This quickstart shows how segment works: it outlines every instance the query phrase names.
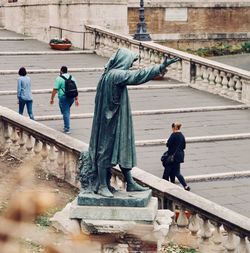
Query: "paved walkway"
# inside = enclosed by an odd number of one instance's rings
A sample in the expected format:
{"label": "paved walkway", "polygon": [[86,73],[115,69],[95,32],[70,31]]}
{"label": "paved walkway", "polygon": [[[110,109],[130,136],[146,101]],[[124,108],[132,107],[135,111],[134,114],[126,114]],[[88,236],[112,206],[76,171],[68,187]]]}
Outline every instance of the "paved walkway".
{"label": "paved walkway", "polygon": [[[228,134],[237,134],[250,133],[250,110],[233,108],[225,110],[219,109],[223,106],[239,106],[240,104],[231,100],[190,88],[169,77],[162,81],[154,81],[147,83],[152,86],[140,86],[138,90],[129,90],[132,109],[137,114],[134,118],[135,135],[137,143],[141,141],[152,141],[167,138],[171,132],[170,126],[172,122],[179,121],[183,123],[183,132],[187,138],[203,136],[214,136]],[[19,35],[6,31],[0,30],[0,54],[6,52],[17,52],[13,55],[1,55],[0,73],[4,73],[8,70],[13,70],[12,74],[0,74],[0,97],[0,104],[17,111],[16,97],[14,93],[16,89],[17,72],[20,66],[24,66],[29,70],[40,70],[45,73],[30,74],[33,90],[43,90],[34,95],[34,113],[38,120],[40,116],[50,116],[50,120],[41,122],[60,131],[63,125],[62,120],[51,120],[61,115],[56,101],[53,106],[49,105],[50,95],[49,91],[53,86],[54,79],[58,75],[61,65],[66,65],[70,68],[99,68],[95,70],[79,71],[73,73],[77,80],[79,88],[95,88],[102,73],[100,70],[108,60],[92,54],[72,54],[66,54],[50,55],[45,52],[56,52],[49,48],[47,44],[32,40],[14,41],[4,41],[4,37],[20,37]],[[250,138],[241,140],[236,140],[188,143],[186,153],[186,160],[182,167],[183,174],[188,178],[196,176],[220,173],[229,173],[249,171],[250,158],[249,154],[250,148]],[[250,189],[249,178],[235,178],[228,180],[190,183],[193,192],[245,215],[250,217],[250,198],[248,193]],[[79,93],[80,105],[77,109],[73,105],[72,112],[79,118],[79,114],[83,114],[80,118],[71,120],[72,126],[72,136],[85,142],[89,142],[90,130],[92,122],[91,113],[93,113],[95,91]],[[165,149],[164,145],[156,145],[137,146],[138,167],[160,177],[164,171],[159,159]],[[189,112],[163,113],[164,114],[149,112],[149,110],[175,109],[180,111],[184,108],[197,108]],[[24,51],[37,52],[45,51],[43,55],[18,55],[18,52],[26,52]],[[4,91],[8,91],[13,95],[3,95]]]}
{"label": "paved walkway", "polygon": [[242,68],[242,69],[250,71],[250,54],[248,53],[249,54],[232,55],[222,56],[216,57],[212,57],[210,58],[219,62],[227,64],[235,67]]}

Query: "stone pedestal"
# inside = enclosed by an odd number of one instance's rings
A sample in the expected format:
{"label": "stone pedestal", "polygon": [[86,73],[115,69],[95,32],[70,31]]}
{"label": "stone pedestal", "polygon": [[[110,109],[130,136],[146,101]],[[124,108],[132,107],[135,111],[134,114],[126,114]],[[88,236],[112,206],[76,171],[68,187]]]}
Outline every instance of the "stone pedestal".
{"label": "stone pedestal", "polygon": [[70,211],[70,219],[81,219],[85,221],[88,220],[97,220],[120,221],[132,221],[149,222],[153,222],[156,216],[157,211],[158,207],[158,201],[156,197],[152,197],[146,207],[139,207],[117,206],[81,206],[77,204],[76,200],[71,204]]}
{"label": "stone pedestal", "polygon": [[152,190],[146,190],[148,191],[134,192],[118,191],[114,193],[114,197],[110,198],[104,197],[100,195],[91,193],[84,193],[82,192],[78,195],[77,200],[77,205],[82,206],[93,206],[98,207],[107,206],[111,206],[116,207],[114,206],[125,207],[144,207],[148,206],[150,200],[152,195]]}

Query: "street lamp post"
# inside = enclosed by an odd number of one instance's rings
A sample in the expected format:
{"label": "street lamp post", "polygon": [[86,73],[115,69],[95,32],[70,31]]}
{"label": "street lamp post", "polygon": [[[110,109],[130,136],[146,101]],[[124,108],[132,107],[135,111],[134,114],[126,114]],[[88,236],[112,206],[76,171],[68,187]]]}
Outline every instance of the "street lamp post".
{"label": "street lamp post", "polygon": [[136,33],[135,33],[133,38],[136,40],[143,41],[151,41],[151,37],[150,37],[149,33],[147,33],[146,23],[145,23],[144,6],[144,1],[142,0],[140,0],[139,17],[139,23],[137,24],[137,28]]}

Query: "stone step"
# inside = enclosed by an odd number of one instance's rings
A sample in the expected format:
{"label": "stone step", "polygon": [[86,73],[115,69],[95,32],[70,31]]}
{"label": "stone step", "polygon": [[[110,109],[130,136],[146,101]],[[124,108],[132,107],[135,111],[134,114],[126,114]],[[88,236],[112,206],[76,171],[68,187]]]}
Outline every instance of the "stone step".
{"label": "stone step", "polygon": [[32,40],[35,38],[29,37],[0,37],[0,41],[21,41]]}
{"label": "stone step", "polygon": [[[238,133],[236,134],[228,134],[222,135],[204,136],[190,137],[186,137],[186,142],[188,143],[192,143],[211,142],[215,142],[222,141],[233,140],[250,139],[250,133]],[[165,145],[166,141],[166,139],[157,139],[153,140],[146,140],[136,141],[136,146],[148,146]]]}
{"label": "stone step", "polygon": [[[236,110],[249,109],[250,107],[250,106],[246,105],[227,105],[225,106],[213,106],[203,107],[183,108],[168,109],[156,110],[150,110],[136,111],[132,111],[132,116],[152,115],[170,114],[177,113],[200,112],[217,111],[232,110]],[[36,116],[36,121],[58,120],[62,120],[62,115],[44,115],[40,116]],[[71,114],[71,119],[78,119],[91,118],[93,117],[93,113],[84,113],[82,114]],[[51,90],[49,90],[49,93],[51,93]],[[1,91],[0,94],[1,96]]]}
{"label": "stone step", "polygon": [[[165,84],[157,85],[153,84],[155,85],[148,85],[134,86],[130,86],[129,85],[128,90],[143,90],[160,89],[170,89],[177,88],[188,87],[188,85],[186,84]],[[92,92],[96,92],[96,88],[94,87],[88,87],[84,88],[78,88],[78,91],[81,93]],[[46,94],[51,93],[51,87],[50,89],[46,89],[32,90],[32,93],[35,94]],[[18,91],[14,90],[3,90],[5,91],[0,91],[0,96],[7,95],[16,95]],[[186,110],[184,109],[183,109],[184,111]],[[57,71],[58,73],[58,70]]]}
{"label": "stone step", "polygon": [[95,52],[92,50],[67,50],[69,51],[63,50],[52,50],[50,51],[36,51],[30,52],[32,51],[27,51],[9,52],[0,52],[0,55],[3,56],[11,56],[16,55],[14,56],[25,55],[64,55],[81,54],[92,54]]}
{"label": "stone step", "polygon": [[189,176],[185,177],[186,182],[193,182],[191,183],[198,182],[210,181],[221,180],[229,180],[233,179],[238,178],[250,177],[250,170],[245,170],[247,171],[238,171],[219,173],[208,174]]}
{"label": "stone step", "polygon": [[[104,69],[101,67],[96,67],[98,68],[93,67],[93,68],[84,67],[82,68],[68,68],[68,71],[71,72],[102,72]],[[28,68],[26,69],[29,74],[43,74],[54,73],[58,73],[59,71],[59,69],[28,69]],[[17,74],[17,70],[0,70],[0,75],[10,75]]]}

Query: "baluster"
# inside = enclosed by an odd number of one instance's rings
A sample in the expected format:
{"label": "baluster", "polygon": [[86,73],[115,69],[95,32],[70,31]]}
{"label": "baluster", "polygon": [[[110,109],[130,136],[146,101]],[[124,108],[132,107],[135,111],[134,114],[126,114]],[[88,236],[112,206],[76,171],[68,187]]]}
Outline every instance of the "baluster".
{"label": "baluster", "polygon": [[169,236],[170,240],[179,245],[181,244],[189,247],[191,242],[191,234],[188,228],[188,223],[189,223],[186,215],[184,207],[182,206],[178,207],[181,209],[177,210],[175,209],[175,205],[173,202],[173,209],[176,215],[179,210],[179,214],[175,225],[173,219],[173,223],[171,226]]}
{"label": "baluster", "polygon": [[242,83],[239,77],[237,76],[235,76],[236,83],[235,86],[236,90],[235,99],[240,100],[241,100],[242,90]]}
{"label": "baluster", "polygon": [[241,237],[240,235],[240,240],[238,252],[241,253],[250,253],[250,252],[246,239],[246,237],[242,235]]}
{"label": "baluster", "polygon": [[177,79],[181,81],[182,81],[182,61],[179,61],[175,64],[177,64]]}
{"label": "baluster", "polygon": [[26,156],[27,159],[31,157],[32,153],[33,146],[32,137],[29,133],[26,141],[26,142],[27,158]]}
{"label": "baluster", "polygon": [[154,64],[155,64],[155,57],[154,50],[151,49],[150,51],[151,51],[150,57],[150,61],[151,65]]}
{"label": "baluster", "polygon": [[100,39],[99,54],[100,56],[104,56],[104,50],[105,44],[104,46],[105,42],[105,36],[102,34],[100,34]]}
{"label": "baluster", "polygon": [[125,47],[130,50],[133,51],[132,45],[129,41],[125,41]]}
{"label": "baluster", "polygon": [[16,145],[19,138],[19,136],[18,136],[16,127],[13,126],[12,129],[11,137],[10,137],[13,144],[14,145]]}
{"label": "baluster", "polygon": [[100,39],[100,34],[96,32],[95,45],[95,51],[97,55],[100,55],[100,42],[101,44]]}
{"label": "baluster", "polygon": [[[176,77],[177,75],[176,71],[177,73],[178,69],[177,71],[177,65],[176,64],[172,64],[167,67],[168,71],[168,76],[171,76]],[[166,55],[164,56],[170,58],[170,56],[168,55]]]}
{"label": "baluster", "polygon": [[37,139],[35,139],[34,150],[35,156],[38,157],[41,151],[41,144],[39,140]]}
{"label": "baluster", "polygon": [[64,163],[64,153],[63,151],[59,149],[58,151],[57,162],[58,167],[57,168],[57,177],[63,179],[65,178]]}
{"label": "baluster", "polygon": [[200,64],[196,64],[196,75],[195,82],[198,83],[196,82],[200,82],[204,79],[202,79],[202,74],[201,65]]}
{"label": "baluster", "polygon": [[188,221],[187,217],[185,213],[185,208],[184,210],[183,206],[180,206],[180,208],[179,215],[177,221],[177,226],[180,228],[186,228],[188,225]]}
{"label": "baluster", "polygon": [[144,55],[144,60],[145,66],[149,66],[150,64],[150,52],[148,48],[145,48]]}
{"label": "baluster", "polygon": [[5,142],[4,149],[6,150],[10,148],[11,142],[10,135],[11,137],[8,123],[4,122],[4,134]]}
{"label": "baluster", "polygon": [[110,39],[109,50],[110,48],[109,52],[110,56],[113,55],[113,54],[115,51],[116,46],[115,37],[112,37],[111,35]]}
{"label": "baluster", "polygon": [[125,46],[125,41],[123,40],[120,41],[120,45],[123,49]]}
{"label": "baluster", "polygon": [[26,150],[25,145],[25,141],[24,134],[23,130],[20,130],[20,135],[18,143],[19,145],[19,152],[21,156],[21,158],[24,154]]}
{"label": "baluster", "polygon": [[15,152],[18,148],[19,146],[18,141],[19,137],[17,133],[17,130],[15,126],[14,127],[13,125],[11,134],[10,138],[12,143],[10,146],[11,150],[11,152]]}
{"label": "baluster", "polygon": [[230,253],[236,253],[236,247],[234,239],[234,233],[233,235],[232,230],[225,226],[224,227],[228,234],[227,239],[225,242],[224,247],[225,247],[227,251],[225,252]]}
{"label": "baluster", "polygon": [[48,150],[46,142],[43,142],[42,144],[42,148],[40,153],[42,158],[42,160],[41,165],[43,169],[46,173],[46,177],[47,181],[49,178],[49,172],[47,166]]}
{"label": "baluster", "polygon": [[214,92],[215,90],[215,77],[214,70],[212,68],[208,68],[209,76],[209,85],[208,87],[209,91]]}
{"label": "baluster", "polygon": [[155,63],[155,64],[159,64],[161,59],[158,51],[154,51],[155,57],[154,59]]}
{"label": "baluster", "polygon": [[115,53],[118,49],[119,47],[118,46],[119,42],[117,41],[120,39],[113,37],[112,40],[113,48],[113,52],[111,53]]}
{"label": "baluster", "polygon": [[48,156],[49,160],[49,164],[50,172],[52,175],[56,175],[55,170],[56,169],[55,166],[56,168],[55,162],[56,158],[56,154],[54,145],[52,145],[54,144],[50,145],[49,154]]}
{"label": "baluster", "polygon": [[229,97],[234,97],[235,93],[234,87],[235,85],[234,76],[233,78],[232,74],[227,75],[229,76],[229,80],[228,84],[229,88],[227,94]]}
{"label": "baluster", "polygon": [[206,66],[202,66],[202,73],[203,81],[202,88],[205,90],[209,89],[208,88],[209,81],[208,79],[209,75],[208,74],[208,70]]}
{"label": "baluster", "polygon": [[203,216],[201,216],[201,217],[203,221],[201,232],[201,241],[199,247],[199,249],[200,253],[208,253],[208,251],[210,244],[210,239],[212,236],[212,232],[210,228],[209,223],[207,218]]}
{"label": "baluster", "polygon": [[222,87],[221,94],[224,95],[227,93],[227,88],[228,90],[227,86],[228,84],[228,80],[225,72],[222,71],[221,73],[222,79]]}
{"label": "baluster", "polygon": [[103,56],[105,57],[109,57],[109,37],[111,36],[106,36],[104,37],[104,41]]}
{"label": "baluster", "polygon": [[214,70],[215,76],[215,81],[216,85],[215,86],[215,92],[216,94],[221,92],[222,86],[222,79],[220,75],[220,72],[218,70]]}
{"label": "baluster", "polygon": [[223,240],[223,237],[221,231],[221,224],[217,222],[212,222],[214,221],[210,222],[214,225],[215,229],[213,233],[212,242],[213,240],[214,244],[212,247],[212,251],[216,253],[225,253],[225,249],[222,244]]}
{"label": "baluster", "polygon": [[198,236],[197,234],[200,228],[200,226],[197,214],[195,212],[191,212],[191,215],[189,219],[189,224],[188,229],[190,230],[191,234],[191,240],[190,245],[191,243],[192,248],[198,248],[199,244],[198,246]]}
{"label": "baluster", "polygon": [[142,47],[141,46],[139,50],[140,54],[139,52],[140,56],[139,63],[139,67],[145,67],[144,56],[144,48]]}
{"label": "baluster", "polygon": [[76,158],[72,153],[68,152],[66,152],[65,155],[65,180],[73,185],[76,185],[77,183],[77,173]]}

